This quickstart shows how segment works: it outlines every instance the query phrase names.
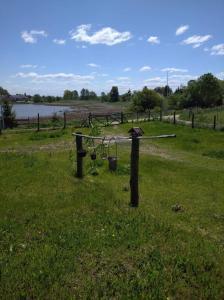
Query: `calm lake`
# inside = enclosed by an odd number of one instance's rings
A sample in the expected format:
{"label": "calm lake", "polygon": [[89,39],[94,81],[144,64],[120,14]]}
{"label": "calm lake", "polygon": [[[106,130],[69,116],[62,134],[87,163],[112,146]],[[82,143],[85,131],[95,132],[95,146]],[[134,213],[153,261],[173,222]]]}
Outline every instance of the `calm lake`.
{"label": "calm lake", "polygon": [[39,112],[40,117],[41,116],[50,116],[54,114],[54,113],[61,114],[65,111],[72,111],[73,109],[68,106],[59,106],[36,104],[14,104],[13,107],[13,111],[15,111],[17,120],[18,119],[21,118],[36,117]]}

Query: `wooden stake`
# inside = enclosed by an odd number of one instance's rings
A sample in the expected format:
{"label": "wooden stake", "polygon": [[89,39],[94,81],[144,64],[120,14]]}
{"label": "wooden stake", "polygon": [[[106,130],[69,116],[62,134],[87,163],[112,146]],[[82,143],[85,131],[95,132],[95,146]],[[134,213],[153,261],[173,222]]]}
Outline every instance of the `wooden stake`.
{"label": "wooden stake", "polygon": [[[80,156],[79,153],[82,149],[82,136],[78,135],[80,136],[76,136],[76,150],[77,166],[77,174],[76,174],[78,178],[83,178],[83,157]],[[77,134],[82,134],[81,132],[77,132]]]}
{"label": "wooden stake", "polygon": [[213,129],[215,130],[216,128],[216,115],[214,115]]}
{"label": "wooden stake", "polygon": [[40,131],[40,121],[39,114],[38,112],[37,119],[37,131]]}
{"label": "wooden stake", "polygon": [[66,127],[66,112],[64,112],[64,124],[63,129],[67,128]]}
{"label": "wooden stake", "polygon": [[192,128],[196,127],[195,126],[194,121],[194,113],[192,113]]}
{"label": "wooden stake", "polygon": [[176,122],[176,112],[174,110],[173,117],[173,123],[175,126]]}
{"label": "wooden stake", "polygon": [[124,122],[124,115],[122,111],[121,113],[121,124],[125,123]]}
{"label": "wooden stake", "polygon": [[130,185],[131,194],[130,201],[130,205],[133,207],[138,207],[139,201],[139,197],[138,180],[139,160],[139,140],[137,136],[136,135],[132,135],[131,157],[131,166]]}

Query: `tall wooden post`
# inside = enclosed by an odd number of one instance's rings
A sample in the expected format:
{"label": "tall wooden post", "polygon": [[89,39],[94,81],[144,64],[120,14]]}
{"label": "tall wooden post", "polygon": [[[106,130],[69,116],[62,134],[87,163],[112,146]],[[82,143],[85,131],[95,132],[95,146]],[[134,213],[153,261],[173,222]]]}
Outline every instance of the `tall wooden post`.
{"label": "tall wooden post", "polygon": [[192,127],[193,129],[195,127],[194,120],[194,116],[195,116],[193,112],[192,115],[192,125],[191,123]]}
{"label": "tall wooden post", "polygon": [[139,118],[139,114],[140,113],[136,112],[137,121],[138,123]]}
{"label": "tall wooden post", "polygon": [[40,119],[39,114],[38,112],[37,119],[37,131],[40,131]]}
{"label": "tall wooden post", "polygon": [[64,122],[63,129],[66,129],[66,112],[64,112],[64,116],[63,120]]}
{"label": "tall wooden post", "polygon": [[[76,158],[77,164],[77,172],[76,174],[78,178],[82,178],[83,176],[83,158],[80,154],[80,153],[82,149],[82,136],[78,135],[77,137],[76,135],[76,156],[77,160]],[[77,132],[77,134],[82,134],[81,132]]]}
{"label": "tall wooden post", "polygon": [[173,123],[175,126],[176,122],[176,111],[174,111],[173,116]]}
{"label": "tall wooden post", "polygon": [[151,117],[151,111],[149,109],[148,114],[148,121],[150,121]]}
{"label": "tall wooden post", "polygon": [[92,119],[91,111],[88,116],[88,126],[91,127]]}
{"label": "tall wooden post", "polygon": [[130,205],[133,207],[138,207],[139,201],[139,190],[138,183],[139,163],[139,134],[135,132],[135,128],[131,133],[132,142],[131,149],[131,165],[130,184],[130,189],[131,193],[130,198]]}
{"label": "tall wooden post", "polygon": [[214,115],[213,128],[215,131],[216,127],[216,115]]}
{"label": "tall wooden post", "polygon": [[121,113],[121,124],[125,123],[124,122],[124,115],[122,111]]}
{"label": "tall wooden post", "polygon": [[162,110],[160,110],[160,121],[162,121]]}

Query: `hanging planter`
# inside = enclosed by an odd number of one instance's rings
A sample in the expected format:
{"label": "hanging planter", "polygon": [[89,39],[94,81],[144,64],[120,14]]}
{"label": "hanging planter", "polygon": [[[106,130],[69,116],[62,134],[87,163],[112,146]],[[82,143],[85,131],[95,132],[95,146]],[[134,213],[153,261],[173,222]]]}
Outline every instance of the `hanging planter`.
{"label": "hanging planter", "polygon": [[[110,139],[108,146],[108,156],[109,170],[112,171],[116,171],[117,167],[117,144],[115,139],[113,137],[112,139]],[[113,138],[115,140],[115,155],[110,155],[110,143]]]}
{"label": "hanging planter", "polygon": [[90,155],[91,159],[92,160],[96,160],[96,153],[93,153]]}
{"label": "hanging planter", "polygon": [[81,157],[85,157],[87,153],[88,152],[84,149],[82,149],[78,151],[78,156]]}

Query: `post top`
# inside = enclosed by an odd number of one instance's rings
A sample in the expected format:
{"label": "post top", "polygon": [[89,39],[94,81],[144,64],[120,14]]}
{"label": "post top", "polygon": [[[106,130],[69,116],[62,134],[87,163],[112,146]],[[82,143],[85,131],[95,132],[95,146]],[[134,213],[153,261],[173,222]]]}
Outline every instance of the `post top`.
{"label": "post top", "polygon": [[140,127],[133,127],[127,132],[129,133],[133,136],[141,136],[145,133],[144,132]]}

